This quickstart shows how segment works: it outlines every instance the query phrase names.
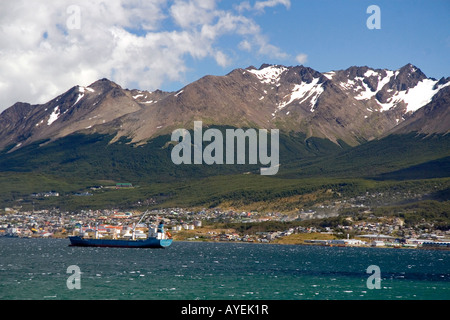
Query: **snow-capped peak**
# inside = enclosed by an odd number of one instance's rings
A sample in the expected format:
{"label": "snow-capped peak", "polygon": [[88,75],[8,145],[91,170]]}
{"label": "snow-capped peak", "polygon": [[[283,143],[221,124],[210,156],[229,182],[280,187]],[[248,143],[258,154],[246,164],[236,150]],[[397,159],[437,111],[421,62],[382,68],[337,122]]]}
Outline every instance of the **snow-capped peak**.
{"label": "snow-capped peak", "polygon": [[273,66],[268,66],[259,70],[253,69],[254,70],[249,70],[247,71],[257,76],[259,80],[263,83],[270,84],[275,84],[279,82],[281,74],[287,70],[289,69],[285,68],[287,67],[281,66],[271,65]]}
{"label": "snow-capped peak", "polygon": [[407,104],[407,112],[414,112],[429,103],[435,95],[443,88],[450,85],[450,82],[435,87],[438,81],[430,79],[425,79],[420,81],[416,86],[407,90],[397,92],[389,99],[387,103],[378,103],[382,106],[382,111],[386,111],[390,109],[394,106],[402,101]]}
{"label": "snow-capped peak", "polygon": [[330,80],[332,80],[334,75],[335,75],[335,71],[331,71],[329,72],[323,73],[324,76]]}

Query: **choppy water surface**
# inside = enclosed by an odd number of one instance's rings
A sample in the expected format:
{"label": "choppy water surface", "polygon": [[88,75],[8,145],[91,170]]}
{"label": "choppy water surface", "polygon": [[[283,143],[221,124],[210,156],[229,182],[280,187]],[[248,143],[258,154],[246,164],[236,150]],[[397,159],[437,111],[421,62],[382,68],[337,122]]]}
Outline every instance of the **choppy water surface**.
{"label": "choppy water surface", "polygon": [[[170,248],[162,249],[86,248],[68,246],[69,240],[53,239],[22,239],[0,238],[0,299],[171,299],[206,300],[215,299],[248,300],[254,299],[285,300],[312,299],[450,299],[450,251],[365,248],[349,248],[256,244],[174,242]],[[379,266],[381,273],[381,289],[368,289],[367,280],[372,275],[365,272],[370,265]],[[80,281],[81,289],[68,290],[67,280],[72,274],[67,273],[67,267],[77,265],[81,271]]]}

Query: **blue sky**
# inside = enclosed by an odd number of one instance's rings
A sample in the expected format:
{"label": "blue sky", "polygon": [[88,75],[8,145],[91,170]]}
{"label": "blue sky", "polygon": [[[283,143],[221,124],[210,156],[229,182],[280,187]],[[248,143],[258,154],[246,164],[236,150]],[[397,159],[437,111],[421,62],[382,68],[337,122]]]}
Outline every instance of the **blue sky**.
{"label": "blue sky", "polygon": [[[307,60],[304,65],[322,72],[333,70],[345,69],[353,65],[377,68],[386,68],[394,70],[408,63],[416,64],[427,76],[438,78],[450,76],[450,1],[408,1],[390,0],[386,1],[340,0],[320,0],[314,1],[292,0],[289,8],[279,6],[265,10],[265,14],[255,14],[251,17],[259,24],[271,43],[287,53],[288,57],[282,58],[239,53],[240,58],[229,67],[224,68],[216,66],[212,63],[207,63],[204,67],[198,66],[202,73],[222,74],[230,69],[252,65],[258,67],[263,63],[277,63],[287,65],[299,65],[295,58],[297,54],[303,53],[307,55]],[[379,5],[381,12],[381,30],[369,30],[366,25],[366,21],[372,15],[365,12],[371,4]],[[220,45],[235,53],[236,42],[228,38]]]}
{"label": "blue sky", "polygon": [[[57,0],[16,0],[0,2],[0,112],[18,101],[33,103],[44,103],[75,85],[87,85],[101,78],[109,78],[125,88],[175,91],[205,75],[224,75],[236,68],[259,67],[262,63],[292,65],[302,64],[322,72],[344,69],[354,65],[395,70],[408,63],[416,65],[429,77],[439,78],[450,75],[450,0],[419,1],[409,0],[157,0],[75,0],[69,2]],[[371,15],[366,12],[369,5],[377,5],[381,12],[381,29],[369,30],[365,23]]]}

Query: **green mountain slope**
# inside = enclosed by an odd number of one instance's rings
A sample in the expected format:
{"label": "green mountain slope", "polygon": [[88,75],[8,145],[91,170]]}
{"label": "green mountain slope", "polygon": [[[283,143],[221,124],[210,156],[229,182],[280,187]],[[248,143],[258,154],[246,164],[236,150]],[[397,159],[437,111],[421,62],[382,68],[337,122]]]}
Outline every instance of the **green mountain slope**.
{"label": "green mountain slope", "polygon": [[[67,178],[72,176],[80,179],[93,180],[131,180],[136,182],[163,181],[168,181],[176,179],[196,179],[221,174],[230,174],[250,172],[258,173],[261,165],[174,165],[171,159],[171,153],[173,146],[168,135],[160,136],[151,140],[146,144],[138,146],[131,144],[124,138],[114,143],[110,143],[114,136],[95,134],[91,135],[79,134],[74,134],[47,144],[43,141],[38,142],[11,153],[6,149],[0,153],[0,172],[39,172]],[[285,163],[293,163],[302,159],[311,159],[325,155],[335,154],[349,147],[344,144],[339,146],[326,139],[314,138],[305,139],[306,135],[299,133],[294,133],[280,136],[280,159]]]}
{"label": "green mountain slope", "polygon": [[450,154],[450,135],[427,135],[410,133],[402,135],[391,135],[385,138],[372,141],[350,149],[344,150],[340,153],[322,157],[303,164],[291,164],[282,175],[288,177],[322,176],[327,177],[360,177],[390,179],[418,179],[423,178],[446,177],[450,176],[448,168],[448,158]]}
{"label": "green mountain slope", "polygon": [[[450,186],[449,154],[450,146],[450,137],[443,135],[426,136],[414,134],[393,135],[352,148],[343,144],[339,146],[325,139],[313,138],[307,139],[303,134],[280,134],[280,172],[275,176],[260,176],[259,171],[261,165],[173,165],[170,155],[173,145],[169,144],[170,136],[160,136],[141,146],[136,146],[123,139],[115,143],[110,143],[112,136],[75,134],[47,144],[40,142],[10,153],[5,149],[0,155],[0,201],[6,205],[20,204],[27,205],[35,204],[44,207],[58,207],[66,209],[94,208],[135,207],[142,205],[157,207],[183,206],[190,207],[209,207],[220,206],[293,211],[320,202],[363,194],[368,191],[396,189],[435,192],[437,198],[446,200]],[[128,182],[137,187],[127,190],[104,189],[94,192],[92,197],[77,197],[74,193],[88,190],[92,186],[114,185],[118,182]],[[51,190],[62,192],[61,198],[31,199],[30,194]]]}

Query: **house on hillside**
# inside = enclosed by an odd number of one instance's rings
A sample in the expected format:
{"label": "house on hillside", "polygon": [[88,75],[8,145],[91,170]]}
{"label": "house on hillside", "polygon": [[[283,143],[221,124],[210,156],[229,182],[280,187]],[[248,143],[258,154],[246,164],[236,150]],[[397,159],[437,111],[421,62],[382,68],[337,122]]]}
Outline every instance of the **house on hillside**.
{"label": "house on hillside", "polygon": [[125,188],[131,188],[133,187],[132,183],[116,183],[116,189]]}

